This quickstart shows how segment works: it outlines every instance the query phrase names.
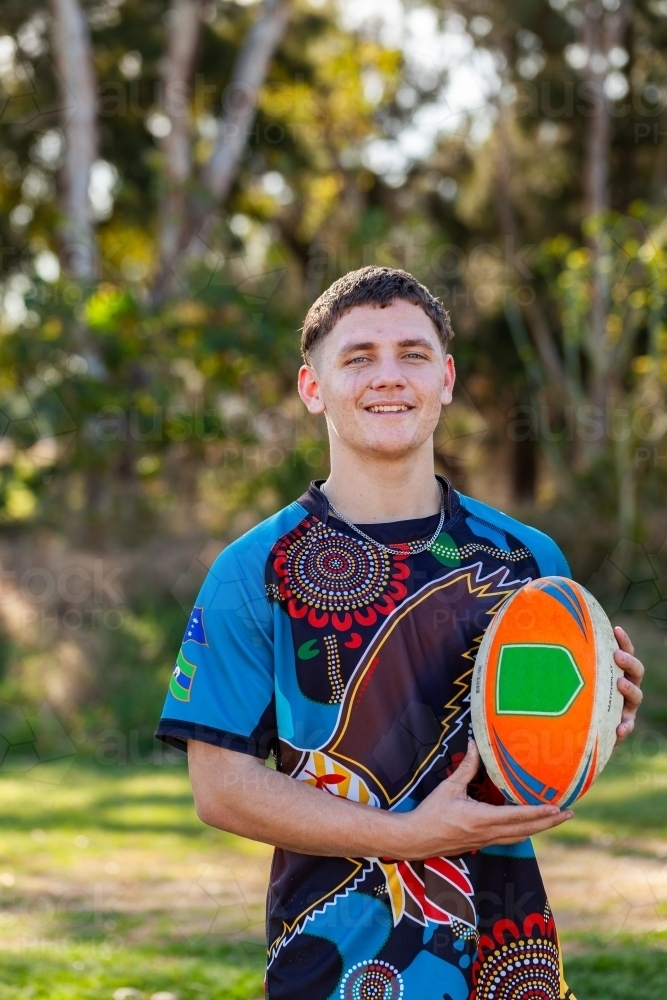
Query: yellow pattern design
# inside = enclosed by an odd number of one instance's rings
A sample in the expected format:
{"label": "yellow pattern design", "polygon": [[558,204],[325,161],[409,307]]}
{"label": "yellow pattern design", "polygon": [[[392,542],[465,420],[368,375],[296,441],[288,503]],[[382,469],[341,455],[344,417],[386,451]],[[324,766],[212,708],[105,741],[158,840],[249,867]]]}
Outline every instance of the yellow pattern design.
{"label": "yellow pattern design", "polygon": [[297,779],[335,795],[368,805],[379,807],[379,802],[376,796],[372,794],[365,782],[350,770],[332,759],[320,751],[310,751],[305,764],[297,775]]}

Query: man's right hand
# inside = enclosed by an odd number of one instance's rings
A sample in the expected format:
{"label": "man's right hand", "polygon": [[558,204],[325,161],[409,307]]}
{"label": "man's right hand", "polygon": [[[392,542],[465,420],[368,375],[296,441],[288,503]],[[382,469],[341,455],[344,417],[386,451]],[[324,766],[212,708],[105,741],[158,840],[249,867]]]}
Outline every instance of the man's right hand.
{"label": "man's right hand", "polygon": [[477,774],[481,763],[476,743],[470,741],[466,755],[455,772],[445,780],[412,812],[401,814],[405,819],[405,847],[399,844],[396,856],[408,860],[418,860],[439,856],[456,856],[494,844],[508,844],[517,843],[535,834],[562,824],[573,816],[572,810],[560,810],[554,806],[534,806],[490,805],[470,798],[467,789]]}
{"label": "man's right hand", "polygon": [[550,806],[495,806],[472,800],[466,790],[480,767],[480,758],[474,742],[455,773],[444,781],[411,813],[388,811],[350,801],[265,767],[262,761],[246,754],[191,740],[188,744],[189,767],[198,815],[206,823],[217,828],[292,851],[321,856],[366,857],[388,857],[405,860],[419,860],[440,856],[456,856],[488,845],[517,843],[533,834],[564,823],[573,813]]}

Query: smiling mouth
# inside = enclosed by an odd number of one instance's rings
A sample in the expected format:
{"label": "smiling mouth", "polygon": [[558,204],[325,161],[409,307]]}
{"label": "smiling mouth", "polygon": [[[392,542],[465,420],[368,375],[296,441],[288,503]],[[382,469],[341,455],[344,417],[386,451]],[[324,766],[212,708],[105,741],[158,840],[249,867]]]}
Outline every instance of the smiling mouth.
{"label": "smiling mouth", "polygon": [[366,407],[367,411],[374,413],[383,413],[406,412],[414,408],[405,404],[375,404],[370,406]]}

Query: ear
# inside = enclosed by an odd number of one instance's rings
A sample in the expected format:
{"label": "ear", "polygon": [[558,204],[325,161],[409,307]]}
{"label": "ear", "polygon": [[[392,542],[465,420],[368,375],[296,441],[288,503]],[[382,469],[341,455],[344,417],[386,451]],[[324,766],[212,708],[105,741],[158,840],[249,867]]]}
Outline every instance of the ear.
{"label": "ear", "polygon": [[451,403],[456,376],[454,360],[451,354],[447,354],[445,358],[445,370],[443,382],[443,387],[441,397],[441,404],[444,405]]}
{"label": "ear", "polygon": [[309,412],[315,415],[325,412],[325,406],[321,395],[319,382],[317,374],[314,368],[309,365],[305,364],[301,366],[298,375],[298,391],[301,398]]}

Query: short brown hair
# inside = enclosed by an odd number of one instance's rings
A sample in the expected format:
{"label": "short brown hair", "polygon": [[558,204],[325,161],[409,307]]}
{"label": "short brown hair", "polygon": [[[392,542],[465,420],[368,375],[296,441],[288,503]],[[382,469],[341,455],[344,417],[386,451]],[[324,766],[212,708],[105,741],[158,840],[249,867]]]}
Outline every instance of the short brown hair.
{"label": "short brown hair", "polygon": [[310,307],[302,327],[301,352],[305,362],[310,365],[313,348],[324,339],[341,317],[356,307],[369,305],[384,309],[399,298],[421,307],[432,321],[445,351],[453,334],[449,315],[438,298],[432,295],[428,289],[407,272],[399,269],[370,265],[346,274],[334,282]]}

